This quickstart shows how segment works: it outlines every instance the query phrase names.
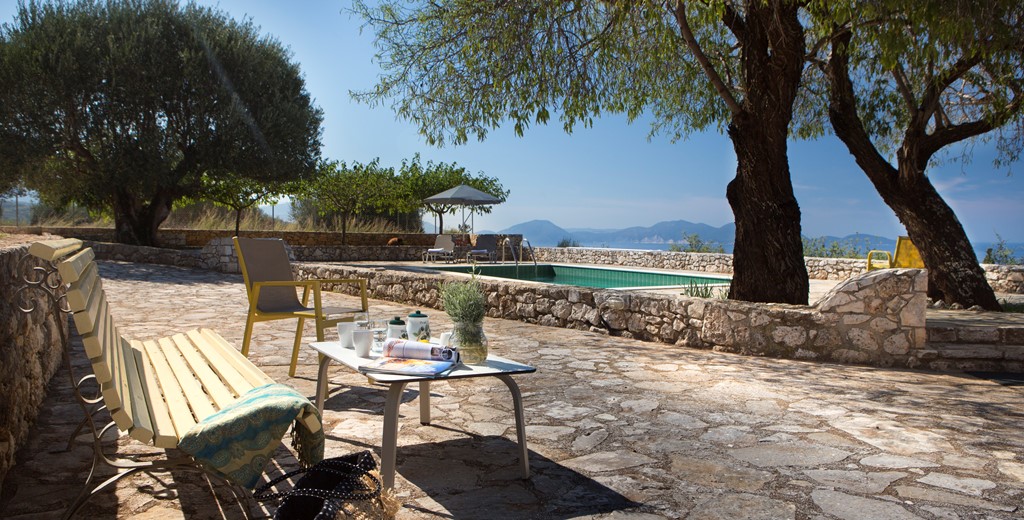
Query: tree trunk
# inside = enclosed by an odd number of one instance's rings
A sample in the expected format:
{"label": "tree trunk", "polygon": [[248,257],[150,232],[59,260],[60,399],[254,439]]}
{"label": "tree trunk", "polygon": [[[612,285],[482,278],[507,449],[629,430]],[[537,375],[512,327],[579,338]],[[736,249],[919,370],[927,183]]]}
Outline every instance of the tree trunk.
{"label": "tree trunk", "polygon": [[[774,140],[766,138],[756,120],[730,125],[729,132],[738,158],[737,175],[728,185],[727,197],[735,215],[736,230],[733,254],[733,276],[729,298],[757,302],[777,302],[806,305],[808,301],[809,283],[803,255],[799,207],[792,190],[787,156],[785,134],[774,136]],[[765,146],[774,141],[774,146]]]}
{"label": "tree trunk", "polygon": [[999,311],[1001,308],[988,282],[962,226],[952,209],[947,205],[926,176],[920,176],[913,185],[905,186],[900,183],[891,183],[884,191],[876,184],[884,200],[905,226],[910,237],[919,250],[928,272],[929,285],[928,295],[934,299],[941,299],[948,303],[958,303],[966,307],[977,305],[989,310]]}
{"label": "tree trunk", "polygon": [[808,276],[803,256],[799,207],[793,192],[787,156],[787,138],[804,64],[804,35],[797,4],[781,2],[753,2],[749,5],[742,33],[742,64],[746,87],[740,111],[734,114],[728,131],[737,156],[737,174],[727,187],[727,197],[734,213],[736,225],[736,239],[733,252],[733,277],[729,298],[749,301],[808,304]]}
{"label": "tree trunk", "polygon": [[955,214],[935,189],[923,171],[928,161],[918,145],[925,132],[924,128],[908,128],[898,155],[898,169],[894,168],[877,150],[857,114],[857,102],[849,73],[848,56],[844,51],[850,43],[851,35],[847,33],[839,36],[833,44],[833,52],[828,64],[828,73],[830,93],[829,116],[834,132],[846,146],[885,202],[895,213],[922,256],[929,278],[929,296],[968,307],[979,305],[985,309],[999,311],[1001,307],[979,264],[964,230]]}
{"label": "tree trunk", "polygon": [[346,212],[342,212],[341,215],[342,237],[342,245],[347,245],[347,222],[349,218],[349,214]]}
{"label": "tree trunk", "polygon": [[235,236],[239,236],[240,227],[241,215],[243,210],[241,209],[236,209],[236,215],[235,232]]}
{"label": "tree trunk", "polygon": [[173,200],[166,192],[158,192],[149,203],[142,203],[124,189],[118,189],[115,193],[113,208],[115,223],[115,240],[119,243],[148,246],[157,246],[157,231],[161,223],[169,216]]}

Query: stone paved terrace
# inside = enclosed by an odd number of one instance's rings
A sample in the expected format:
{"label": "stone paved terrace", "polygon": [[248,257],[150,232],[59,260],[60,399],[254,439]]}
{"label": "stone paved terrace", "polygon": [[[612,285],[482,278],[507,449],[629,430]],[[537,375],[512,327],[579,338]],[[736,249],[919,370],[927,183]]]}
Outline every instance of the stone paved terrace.
{"label": "stone paved terrace", "polygon": [[[966,376],[737,356],[488,318],[485,327],[494,353],[537,365],[538,373],[517,378],[524,394],[532,473],[529,482],[517,479],[511,406],[505,387],[496,379],[434,384],[434,425],[422,427],[417,422],[416,392],[408,389],[400,423],[397,493],[404,506],[398,518],[488,518],[731,519],[735,518],[862,519],[1020,519],[1024,490],[1024,387],[1007,387]],[[240,276],[162,266],[103,262],[100,267],[114,312],[125,335],[142,339],[200,326],[211,326],[239,346],[245,317],[245,297]],[[54,518],[78,491],[87,472],[90,448],[81,441],[69,452],[59,452],[79,418],[62,371],[52,382],[49,397],[27,448],[21,451],[0,495],[0,516],[7,518]],[[223,486],[212,487],[197,472],[138,474],[94,498],[84,509],[83,518],[263,518],[274,509],[234,498]],[[363,449],[380,450],[384,391],[368,386],[364,378],[336,367],[325,417],[328,457]],[[313,396],[316,355],[304,348],[297,377],[286,377],[294,321],[257,323],[252,356],[272,377]],[[155,451],[111,434],[109,452],[143,457]],[[411,312],[409,307],[372,300],[372,312],[380,317]],[[271,471],[289,470],[297,464],[288,449],[280,448]],[[429,312],[435,331],[450,326],[440,311]]]}

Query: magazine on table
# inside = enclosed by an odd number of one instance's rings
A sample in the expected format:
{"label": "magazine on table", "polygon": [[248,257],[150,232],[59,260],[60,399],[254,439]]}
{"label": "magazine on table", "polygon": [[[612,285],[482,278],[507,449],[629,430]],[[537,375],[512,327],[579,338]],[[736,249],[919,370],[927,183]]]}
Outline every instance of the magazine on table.
{"label": "magazine on table", "polygon": [[359,371],[363,373],[381,373],[418,376],[439,376],[446,373],[459,364],[458,352],[454,349],[435,344],[392,338],[385,341],[381,357],[359,367]]}

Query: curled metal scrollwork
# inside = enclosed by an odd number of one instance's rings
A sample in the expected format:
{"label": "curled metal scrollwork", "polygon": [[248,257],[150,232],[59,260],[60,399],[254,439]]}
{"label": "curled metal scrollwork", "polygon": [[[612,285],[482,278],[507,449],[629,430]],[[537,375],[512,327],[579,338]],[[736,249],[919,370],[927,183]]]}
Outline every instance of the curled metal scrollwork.
{"label": "curled metal scrollwork", "polygon": [[66,287],[60,278],[56,266],[52,263],[34,266],[29,263],[34,258],[26,253],[19,261],[17,269],[24,274],[22,279],[23,285],[15,292],[15,300],[19,309],[25,313],[35,312],[37,299],[32,296],[43,296],[59,311],[67,314],[71,312],[66,299]]}

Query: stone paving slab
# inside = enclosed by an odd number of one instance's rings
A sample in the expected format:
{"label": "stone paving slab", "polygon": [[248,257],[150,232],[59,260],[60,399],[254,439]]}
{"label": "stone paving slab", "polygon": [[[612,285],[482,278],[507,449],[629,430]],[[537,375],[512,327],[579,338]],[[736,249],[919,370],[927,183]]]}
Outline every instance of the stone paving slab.
{"label": "stone paving slab", "polygon": [[[397,493],[404,506],[398,518],[597,518],[620,519],[832,518],[849,519],[900,518],[1019,518],[1024,494],[1024,418],[1022,390],[964,376],[747,357],[644,342],[489,318],[484,325],[494,353],[538,366],[538,373],[517,377],[524,396],[532,473],[530,480],[519,480],[511,402],[504,385],[493,379],[433,384],[434,424],[419,426],[416,389],[407,390],[400,422]],[[143,339],[202,326],[214,328],[238,347],[246,315],[242,277],[163,266],[101,262],[101,270],[116,319],[126,336]],[[91,451],[82,438],[70,451],[61,451],[81,415],[69,398],[66,374],[55,377],[30,445],[21,451],[0,495],[0,516],[7,518],[55,518],[78,491],[87,473]],[[266,518],[274,508],[236,497],[223,485],[211,486],[199,472],[136,474],[91,500],[82,517],[155,518]],[[379,455],[384,391],[357,375],[336,367],[325,415],[328,457],[368,448]],[[313,396],[317,356],[303,348],[297,378],[286,377],[294,321],[256,323],[252,357],[271,377]],[[160,451],[109,433],[108,454],[146,458]],[[414,308],[372,300],[375,318],[410,313]],[[281,447],[269,471],[274,474],[296,467],[292,453]],[[451,326],[441,312],[428,310],[435,332]],[[329,295],[330,301],[347,302],[349,297]]]}

